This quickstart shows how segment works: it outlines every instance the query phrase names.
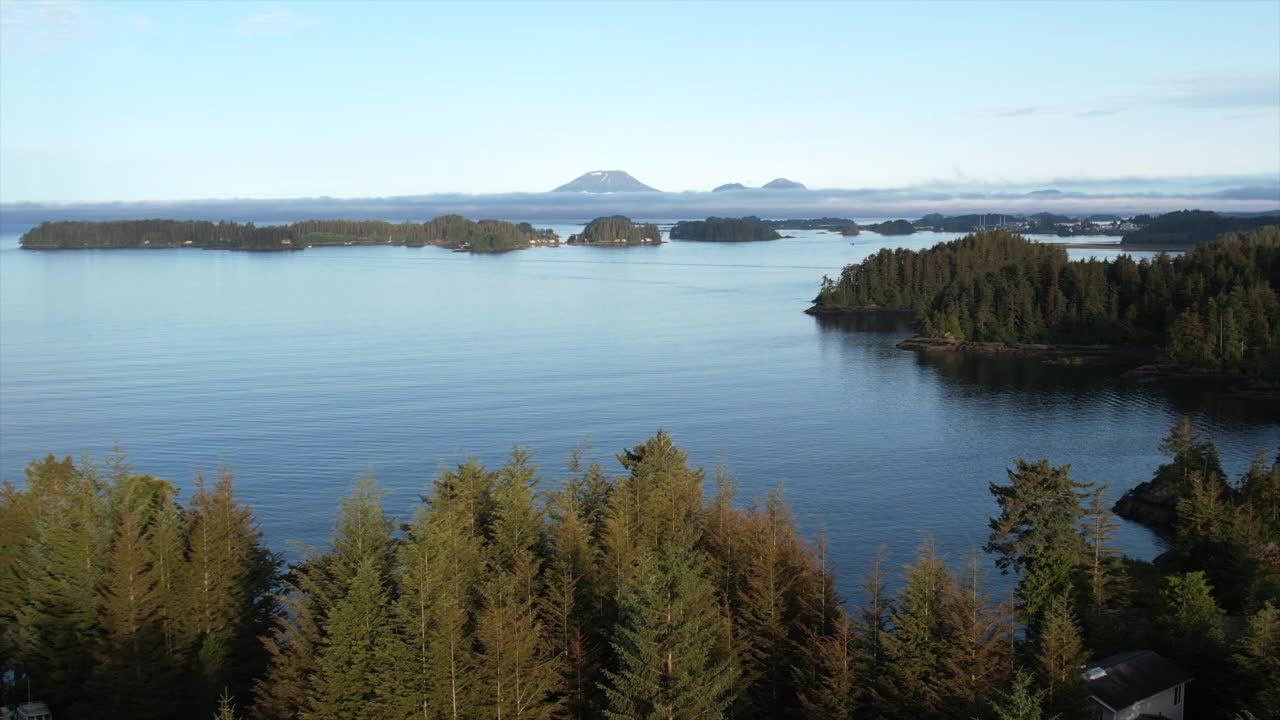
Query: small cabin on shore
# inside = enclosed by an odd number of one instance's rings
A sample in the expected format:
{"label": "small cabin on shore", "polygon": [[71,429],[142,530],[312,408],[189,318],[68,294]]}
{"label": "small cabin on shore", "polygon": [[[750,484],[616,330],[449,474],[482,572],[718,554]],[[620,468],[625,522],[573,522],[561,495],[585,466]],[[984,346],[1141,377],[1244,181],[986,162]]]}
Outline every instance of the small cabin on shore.
{"label": "small cabin on shore", "polygon": [[1159,718],[1170,720],[1184,720],[1186,684],[1192,680],[1191,676],[1169,660],[1149,650],[1122,653],[1105,658],[1089,665],[1084,675],[1097,720],[1145,720]]}

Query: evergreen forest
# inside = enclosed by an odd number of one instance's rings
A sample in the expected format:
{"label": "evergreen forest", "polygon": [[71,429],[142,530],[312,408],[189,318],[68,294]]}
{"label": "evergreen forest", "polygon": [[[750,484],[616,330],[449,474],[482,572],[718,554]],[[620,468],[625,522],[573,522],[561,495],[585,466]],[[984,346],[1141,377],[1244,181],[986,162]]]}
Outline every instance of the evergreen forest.
{"label": "evergreen forest", "polygon": [[974,234],[924,250],[885,249],[859,263],[846,266],[837,280],[824,277],[814,310],[837,311],[876,307],[898,307],[916,311],[918,331],[930,337],[987,342],[1093,344],[1161,347],[1166,361],[1177,366],[1248,374],[1274,380],[1280,377],[1280,229],[1272,225],[1240,233],[1228,233],[1174,257],[1164,254],[1137,262],[1125,254],[1110,261],[1068,259],[1066,249],[1001,231]]}
{"label": "evergreen forest", "polygon": [[[669,434],[660,432],[618,455],[615,475],[576,452],[553,482],[517,446],[499,468],[467,460],[439,472],[407,519],[387,514],[377,482],[361,476],[338,506],[327,546],[302,550],[289,566],[268,547],[229,470],[196,478],[185,502],[173,484],[135,471],[120,453],[99,464],[49,456],[29,464],[24,485],[0,489],[0,666],[6,700],[30,689],[62,718],[439,718],[895,719],[1018,720],[1091,718],[1080,666],[1123,649],[1155,649],[1193,673],[1188,718],[1276,718],[1280,702],[1280,465],[1264,453],[1233,483],[1222,473],[1213,444],[1184,419],[1160,445],[1170,460],[1155,476],[1175,478],[1180,495],[1171,551],[1149,564],[1116,553],[1108,490],[1073,477],[1070,467],[1017,459],[1003,476],[994,473],[986,555],[946,556],[926,536],[912,558],[878,557],[862,574],[857,603],[840,597],[826,540],[803,537],[780,488],[763,499],[740,501],[730,474],[692,468]],[[991,569],[1010,574],[1010,584],[992,582]]]}
{"label": "evergreen forest", "polygon": [[719,242],[730,242],[772,240],[783,237],[770,224],[752,215],[741,218],[730,218],[710,217],[705,220],[691,221],[681,221],[675,224],[670,232],[670,237],[674,239]]}
{"label": "evergreen forest", "polygon": [[625,216],[616,215],[595,218],[586,225],[581,233],[570,236],[567,242],[573,244],[633,244],[662,242],[659,228],[654,224],[637,224]]}
{"label": "evergreen forest", "polygon": [[300,250],[310,246],[379,244],[416,246],[433,245],[478,252],[490,252],[522,248],[538,242],[551,242],[557,239],[554,231],[535,229],[527,223],[514,224],[496,220],[473,221],[457,215],[447,215],[422,223],[394,223],[372,220],[307,220],[285,225],[257,226],[253,223],[164,220],[110,221],[99,222],[81,221],[46,222],[26,232],[21,239],[21,247],[29,249],[116,248],[167,248],[184,247],[244,250]]}

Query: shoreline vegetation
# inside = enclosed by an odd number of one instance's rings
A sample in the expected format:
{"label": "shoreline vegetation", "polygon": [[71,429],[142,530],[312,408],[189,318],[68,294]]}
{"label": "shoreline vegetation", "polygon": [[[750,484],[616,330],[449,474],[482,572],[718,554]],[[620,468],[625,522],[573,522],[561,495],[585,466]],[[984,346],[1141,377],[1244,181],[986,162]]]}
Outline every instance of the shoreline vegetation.
{"label": "shoreline vegetation", "polygon": [[619,215],[596,218],[589,222],[579,234],[570,235],[566,243],[572,245],[610,247],[623,247],[641,245],[657,245],[662,243],[660,229],[654,224],[637,224],[627,217]]}
{"label": "shoreline vegetation", "polygon": [[717,242],[742,242],[776,240],[783,237],[772,224],[753,216],[738,218],[722,218],[713,216],[702,220],[677,222],[670,231],[669,237],[674,240]]}
{"label": "shoreline vegetation", "polygon": [[899,344],[900,348],[921,351],[1019,355],[1059,364],[1100,365],[1127,369],[1132,379],[1212,382],[1235,392],[1268,399],[1280,399],[1280,302],[1274,288],[1280,281],[1280,226],[1269,225],[1243,233],[1229,233],[1189,248],[1185,255],[1172,258],[1164,254],[1138,263],[1125,254],[1111,261],[1068,260],[1065,248],[1054,244],[1036,243],[1004,231],[977,233],[921,251],[884,249],[860,263],[846,266],[837,280],[826,276],[807,314],[818,316],[913,312],[918,335]]}
{"label": "shoreline vegetation", "polygon": [[[48,703],[56,717],[81,720],[110,707],[114,717],[297,720],[517,717],[536,718],[663,717],[733,720],[811,720],[1092,717],[1082,668],[1088,661],[1137,648],[1152,648],[1198,678],[1186,698],[1189,716],[1218,720],[1271,710],[1280,678],[1272,649],[1280,642],[1280,463],[1261,451],[1237,483],[1226,480],[1214,448],[1184,417],[1159,447],[1171,459],[1135,490],[1160,507],[1143,521],[1161,526],[1171,549],[1151,563],[1123,556],[1111,543],[1117,529],[1108,486],[1080,480],[1047,459],[994,464],[985,545],[948,557],[926,535],[910,558],[877,553],[862,577],[859,602],[841,597],[827,540],[804,537],[780,486],[763,498],[742,502],[731,474],[691,467],[686,454],[663,430],[619,454],[611,470],[574,451],[561,474],[548,479],[518,445],[499,468],[470,459],[440,469],[405,518],[383,509],[384,490],[366,473],[338,503],[330,540],[288,564],[270,547],[228,469],[207,480],[198,474],[188,499],[169,481],[136,472],[119,450],[103,464],[49,455],[28,464],[24,486],[0,484],[0,686],[7,698],[27,693]],[[997,595],[987,569],[992,566],[1017,580]]]}
{"label": "shoreline vegetation", "polygon": [[464,252],[501,252],[537,246],[559,245],[559,236],[552,230],[534,228],[531,224],[489,220],[473,221],[459,215],[445,215],[424,223],[338,220],[309,220],[283,225],[257,226],[253,223],[164,220],[112,221],[103,222],[81,221],[45,222],[23,234],[19,245],[24,249],[164,249],[179,248],[236,250],[266,252],[294,252],[313,247],[383,245],[416,247],[437,246]]}

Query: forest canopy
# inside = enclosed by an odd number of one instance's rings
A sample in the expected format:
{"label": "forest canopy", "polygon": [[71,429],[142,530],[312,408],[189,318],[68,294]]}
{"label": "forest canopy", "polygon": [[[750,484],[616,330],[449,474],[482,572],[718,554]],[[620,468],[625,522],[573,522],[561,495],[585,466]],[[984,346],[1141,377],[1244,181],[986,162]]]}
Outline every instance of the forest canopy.
{"label": "forest canopy", "polygon": [[581,233],[569,237],[568,242],[572,244],[637,244],[662,242],[659,228],[652,223],[640,225],[633,222],[625,216],[616,215],[605,217],[598,217],[589,222]]}
{"label": "forest canopy", "polygon": [[285,225],[257,226],[253,223],[164,220],[160,219],[129,221],[63,221],[42,223],[21,236],[21,247],[31,249],[116,248],[168,248],[187,247],[211,249],[258,250],[300,250],[310,246],[379,244],[417,246],[432,245],[479,252],[515,249],[557,239],[553,231],[535,229],[527,223],[516,224],[494,220],[473,221],[457,215],[448,215],[423,223],[394,223],[372,220],[307,220]]}
{"label": "forest canopy", "polygon": [[1003,231],[974,234],[924,250],[884,249],[860,263],[846,266],[838,279],[825,278],[815,301],[815,310],[854,310],[867,307],[899,307],[916,311],[918,331],[929,337],[991,342],[1100,344],[1161,346],[1168,362],[1185,367],[1238,371],[1280,379],[1280,302],[1275,289],[1280,282],[1280,226],[1273,225],[1243,233],[1231,233],[1193,247],[1177,258],[1163,254],[1139,262],[1124,254],[1111,261],[1089,260],[1068,261],[1065,248],[1031,241]]}
{"label": "forest canopy", "polygon": [[[904,566],[878,555],[862,580],[860,604],[840,598],[825,541],[804,539],[780,491],[742,503],[728,473],[706,474],[662,431],[618,455],[617,475],[575,453],[560,476],[548,479],[517,446],[499,468],[468,460],[440,470],[406,520],[396,521],[382,506],[383,491],[370,476],[359,477],[339,504],[328,544],[307,550],[288,568],[266,548],[250,507],[237,497],[231,472],[197,478],[186,502],[171,482],[136,472],[119,453],[102,466],[47,456],[28,465],[25,486],[0,485],[0,678],[49,703],[60,720],[181,717],[268,720],[552,718],[649,718],[747,720],[916,720],[1090,717],[1079,668],[1086,660],[1133,648],[1155,648],[1198,677],[1189,700],[1196,717],[1212,719],[1271,708],[1280,679],[1273,650],[1280,641],[1280,560],[1273,549],[1280,538],[1280,464],[1261,454],[1237,484],[1228,484],[1211,445],[1183,420],[1160,446],[1172,459],[1156,476],[1177,477],[1181,493],[1172,558],[1160,566],[1122,558],[1109,543],[1116,524],[1107,508],[1107,488],[1073,478],[1070,467],[1020,460],[990,484],[994,502],[986,551],[999,569],[1018,574],[1012,598],[996,596],[978,557],[946,558],[927,536]],[[1248,621],[1227,637],[1223,617],[1229,611]],[[1010,706],[1037,714],[1009,715]]]}
{"label": "forest canopy", "polygon": [[778,239],[782,237],[770,224],[753,215],[741,218],[728,218],[712,217],[699,221],[681,221],[675,224],[670,232],[670,237],[674,239],[719,242],[757,241]]}

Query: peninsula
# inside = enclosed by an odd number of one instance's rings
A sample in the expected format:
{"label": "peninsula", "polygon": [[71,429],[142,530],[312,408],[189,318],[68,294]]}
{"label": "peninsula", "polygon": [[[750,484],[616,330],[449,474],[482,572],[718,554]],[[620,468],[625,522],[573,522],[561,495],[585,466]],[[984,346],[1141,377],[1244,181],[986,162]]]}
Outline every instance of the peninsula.
{"label": "peninsula", "polygon": [[1272,284],[1280,259],[1280,225],[1271,225],[1241,233],[1230,233],[1192,247],[1179,257],[1164,255],[1138,262],[1125,254],[1111,261],[1068,259],[1066,250],[1058,245],[1033,242],[1006,231],[979,232],[926,250],[884,249],[860,263],[846,266],[837,280],[825,277],[809,314],[827,315],[898,309],[915,313],[920,336],[900,346],[912,349],[1031,354],[1059,362],[1097,362],[1084,357],[1119,357],[1117,364],[1139,365],[1145,348],[1160,365],[1142,368],[1144,374],[1221,380],[1274,392],[1280,377],[1280,302]]}

